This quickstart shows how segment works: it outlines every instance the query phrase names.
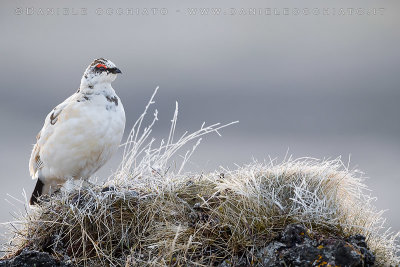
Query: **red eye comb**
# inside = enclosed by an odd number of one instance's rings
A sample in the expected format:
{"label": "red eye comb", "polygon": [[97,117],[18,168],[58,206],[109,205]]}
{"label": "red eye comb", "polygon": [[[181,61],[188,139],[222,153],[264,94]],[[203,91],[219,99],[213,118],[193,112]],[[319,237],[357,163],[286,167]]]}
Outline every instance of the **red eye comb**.
{"label": "red eye comb", "polygon": [[96,68],[101,68],[102,67],[106,69],[108,68],[104,65],[102,64],[98,64],[97,63]]}

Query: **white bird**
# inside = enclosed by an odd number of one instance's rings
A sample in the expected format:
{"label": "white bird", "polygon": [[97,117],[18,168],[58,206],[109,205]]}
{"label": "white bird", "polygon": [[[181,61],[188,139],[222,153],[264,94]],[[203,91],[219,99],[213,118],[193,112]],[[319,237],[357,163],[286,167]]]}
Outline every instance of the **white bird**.
{"label": "white bird", "polygon": [[88,66],[82,78],[78,91],[57,106],[47,115],[43,127],[37,136],[37,142],[34,146],[30,157],[29,168],[32,179],[38,179],[30,200],[31,205],[37,203],[39,197],[43,194],[49,194],[60,187],[69,179],[81,179],[86,180],[108,161],[116,151],[121,141],[125,126],[125,112],[122,104],[111,85],[121,71],[109,60],[102,58],[95,60]]}

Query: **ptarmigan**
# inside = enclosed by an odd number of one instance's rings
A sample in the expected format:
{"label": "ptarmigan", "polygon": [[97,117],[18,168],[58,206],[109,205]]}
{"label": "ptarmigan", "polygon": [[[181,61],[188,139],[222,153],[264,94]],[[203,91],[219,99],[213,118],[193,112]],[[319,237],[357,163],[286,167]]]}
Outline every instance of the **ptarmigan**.
{"label": "ptarmigan", "polygon": [[111,85],[121,71],[110,61],[100,57],[89,65],[83,75],[78,91],[52,110],[47,116],[43,127],[37,136],[37,142],[34,146],[29,163],[30,173],[33,179],[38,179],[30,200],[31,205],[36,204],[40,195],[50,193],[62,186],[68,179],[87,179],[106,163],[117,149],[122,138],[125,126],[125,112],[122,104]]}

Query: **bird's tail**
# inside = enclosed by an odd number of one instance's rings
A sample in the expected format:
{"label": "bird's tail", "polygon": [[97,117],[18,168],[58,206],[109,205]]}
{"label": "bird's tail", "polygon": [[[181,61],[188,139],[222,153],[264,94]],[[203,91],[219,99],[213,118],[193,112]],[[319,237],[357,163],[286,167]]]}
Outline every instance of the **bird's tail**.
{"label": "bird's tail", "polygon": [[43,191],[44,183],[39,179],[37,179],[37,182],[30,199],[30,205],[34,205],[37,204],[38,200],[38,198],[42,195]]}

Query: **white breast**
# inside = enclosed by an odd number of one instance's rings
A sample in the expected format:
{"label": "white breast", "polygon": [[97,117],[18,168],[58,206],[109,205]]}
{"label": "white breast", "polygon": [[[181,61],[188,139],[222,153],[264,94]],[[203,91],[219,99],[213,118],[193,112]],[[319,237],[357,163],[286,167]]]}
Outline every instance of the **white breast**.
{"label": "white breast", "polygon": [[121,101],[116,95],[112,95],[116,101],[111,101],[103,94],[99,94],[80,98],[78,97],[61,112],[54,126],[53,133],[45,140],[39,140],[38,143],[42,141],[40,156],[44,166],[41,171],[41,176],[45,179],[86,179],[100,168],[112,156],[119,146],[124,131],[125,123],[125,113]]}

